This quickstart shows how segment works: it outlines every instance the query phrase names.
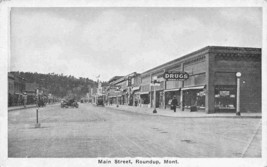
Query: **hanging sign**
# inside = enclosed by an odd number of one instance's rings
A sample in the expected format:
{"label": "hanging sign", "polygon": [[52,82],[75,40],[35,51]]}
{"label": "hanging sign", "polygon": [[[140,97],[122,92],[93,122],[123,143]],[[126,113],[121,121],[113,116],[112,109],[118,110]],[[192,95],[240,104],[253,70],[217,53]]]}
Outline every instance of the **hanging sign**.
{"label": "hanging sign", "polygon": [[166,81],[171,80],[185,80],[189,78],[189,74],[185,72],[165,72],[163,76],[163,77]]}

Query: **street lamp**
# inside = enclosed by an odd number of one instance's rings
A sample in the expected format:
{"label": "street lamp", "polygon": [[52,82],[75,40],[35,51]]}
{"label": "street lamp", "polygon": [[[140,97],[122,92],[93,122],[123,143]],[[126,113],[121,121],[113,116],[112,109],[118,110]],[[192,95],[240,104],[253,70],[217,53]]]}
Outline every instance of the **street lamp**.
{"label": "street lamp", "polygon": [[240,110],[240,78],[242,74],[240,73],[242,72],[238,72],[236,73],[237,81],[237,95],[236,110],[236,115],[239,116],[241,115]]}
{"label": "street lamp", "polygon": [[157,80],[157,76],[155,76],[153,77],[153,81],[151,85],[152,86],[154,86],[154,108],[153,113],[157,113],[156,106],[156,86],[159,86],[159,82]]}

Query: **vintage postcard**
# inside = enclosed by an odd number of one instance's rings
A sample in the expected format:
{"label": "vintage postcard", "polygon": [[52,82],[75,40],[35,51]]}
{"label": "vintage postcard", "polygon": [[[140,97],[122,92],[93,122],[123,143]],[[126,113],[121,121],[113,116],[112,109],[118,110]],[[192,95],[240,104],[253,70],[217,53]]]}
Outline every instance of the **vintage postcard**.
{"label": "vintage postcard", "polygon": [[266,49],[262,46],[266,46],[266,1],[250,1],[225,3],[218,1],[211,3],[164,1],[110,1],[66,2],[1,0],[1,51],[3,63],[1,67],[1,86],[3,90],[1,96],[1,139],[0,167],[19,166],[140,166],[249,166],[262,167],[267,166],[266,155],[266,137],[265,91]]}

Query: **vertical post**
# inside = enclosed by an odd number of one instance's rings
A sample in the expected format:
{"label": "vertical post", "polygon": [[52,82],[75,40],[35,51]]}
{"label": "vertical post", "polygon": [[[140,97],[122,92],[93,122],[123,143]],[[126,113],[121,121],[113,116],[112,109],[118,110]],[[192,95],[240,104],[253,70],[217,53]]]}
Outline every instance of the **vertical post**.
{"label": "vertical post", "polygon": [[154,85],[154,108],[156,108],[156,90]]}
{"label": "vertical post", "polygon": [[37,108],[36,111],[36,119],[35,128],[40,128],[40,124],[38,120],[38,112],[39,108]]}
{"label": "vertical post", "polygon": [[158,76],[154,76],[153,79],[153,84],[152,83],[151,86],[153,85],[154,88],[154,106],[153,104],[154,108],[153,113],[157,113],[156,108],[156,84],[158,84],[157,77]]}
{"label": "vertical post", "polygon": [[118,102],[118,95],[116,93],[116,104],[117,102],[116,107],[119,107]]}
{"label": "vertical post", "polygon": [[165,90],[164,92],[165,88],[162,93],[163,93],[163,100],[162,98],[163,102],[163,108],[166,109],[166,105],[165,100],[166,102],[166,98],[165,95],[166,97],[165,92],[166,94]]}
{"label": "vertical post", "polygon": [[181,88],[180,93],[180,105],[181,111],[184,111],[184,104],[183,99],[184,101],[183,96],[183,90]]}
{"label": "vertical post", "polygon": [[36,110],[36,124],[38,124],[38,107]]}
{"label": "vertical post", "polygon": [[157,113],[156,108],[156,93],[155,84],[154,87],[154,108],[153,113]]}
{"label": "vertical post", "polygon": [[152,91],[149,92],[150,98],[150,106],[148,107],[152,108],[153,107],[152,102],[152,98],[153,94],[152,90],[152,86],[150,86],[150,90]]}
{"label": "vertical post", "polygon": [[240,81],[241,73],[239,72],[236,73],[237,79],[237,91],[236,106],[236,115],[239,116],[241,115],[240,110]]}
{"label": "vertical post", "polygon": [[[149,96],[150,100],[150,106],[148,107],[152,108],[153,106],[152,105],[152,101],[153,91],[152,93],[153,89],[152,91],[152,86],[150,83],[150,88],[149,92],[150,98]],[[150,80],[152,84],[152,74],[150,74]]]}

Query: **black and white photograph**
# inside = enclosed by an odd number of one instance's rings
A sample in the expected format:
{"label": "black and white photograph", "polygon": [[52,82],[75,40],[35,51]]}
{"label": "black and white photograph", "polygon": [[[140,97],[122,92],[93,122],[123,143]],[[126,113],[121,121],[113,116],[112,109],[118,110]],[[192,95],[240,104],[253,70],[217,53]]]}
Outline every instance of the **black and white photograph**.
{"label": "black and white photograph", "polygon": [[28,5],[12,5],[13,1],[1,0],[0,5],[6,5],[1,12],[6,17],[0,31],[8,34],[1,42],[1,51],[4,55],[1,76],[1,89],[5,90],[1,95],[1,131],[1,143],[5,148],[0,155],[4,163],[0,167],[17,165],[22,166],[34,165],[47,166],[194,166],[194,159],[200,167],[203,159],[205,166],[266,166],[264,136],[266,129],[266,121],[264,114],[264,71],[266,62],[264,58],[264,23],[266,1],[257,1],[256,5],[230,6],[231,5],[212,6],[154,5],[121,5],[115,4],[82,6],[70,5],[37,5],[32,2]]}

